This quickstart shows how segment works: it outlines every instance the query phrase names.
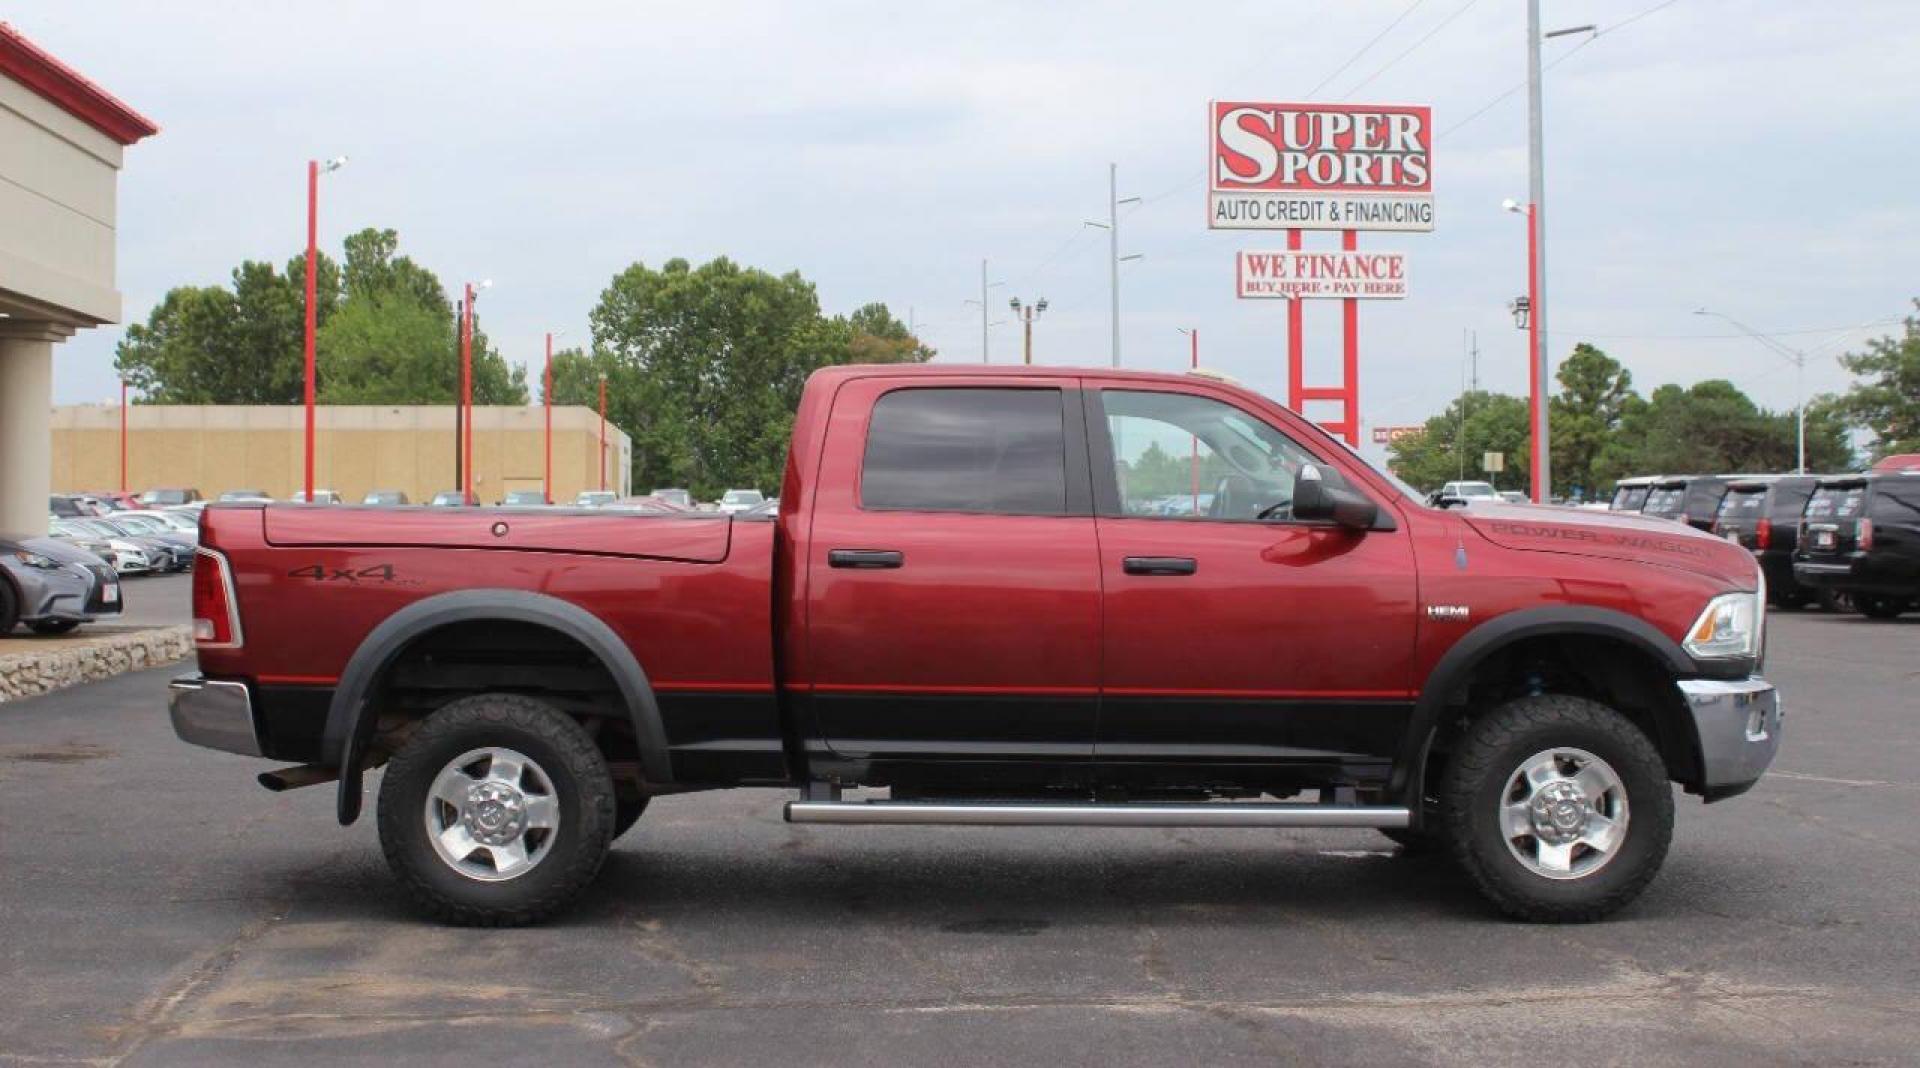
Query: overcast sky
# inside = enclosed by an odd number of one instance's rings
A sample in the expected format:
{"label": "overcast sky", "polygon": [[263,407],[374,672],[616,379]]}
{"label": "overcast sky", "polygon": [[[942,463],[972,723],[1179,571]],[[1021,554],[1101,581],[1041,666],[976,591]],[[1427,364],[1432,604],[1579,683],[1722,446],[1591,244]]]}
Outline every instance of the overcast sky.
{"label": "overcast sky", "polygon": [[[481,312],[509,359],[537,362],[544,329],[584,339],[588,313],[611,276],[630,263],[719,256],[812,279],[829,313],[878,300],[915,319],[944,362],[980,359],[979,260],[988,258],[995,321],[1010,295],[1051,301],[1035,332],[1040,363],[1105,365],[1109,357],[1106,234],[1082,225],[1106,214],[1108,161],[1119,164],[1121,194],[1148,198],[1122,214],[1122,252],[1145,254],[1121,273],[1123,360],[1128,367],[1184,367],[1187,325],[1199,327],[1202,361],[1273,395],[1285,394],[1284,304],[1233,298],[1234,250],[1279,247],[1281,236],[1206,230],[1203,176],[1208,99],[1315,100],[1432,106],[1437,229],[1429,234],[1362,234],[1360,245],[1408,253],[1410,298],[1361,307],[1362,408],[1368,425],[1420,422],[1460,388],[1464,331],[1477,330],[1484,387],[1525,392],[1525,344],[1504,307],[1525,286],[1524,225],[1499,202],[1526,194],[1526,107],[1525,74],[1522,0],[1368,0],[1118,4],[685,3],[133,2],[27,0],[9,5],[9,22],[159,123],[162,134],[129,150],[120,184],[119,280],[126,321],[141,321],[170,285],[220,283],[243,257],[284,261],[304,244],[304,161],[347,153],[352,164],[322,181],[321,240],[332,252],[352,229],[386,226],[448,285],[492,277]],[[1794,405],[1792,366],[1694,309],[1705,304],[1811,351],[1809,390],[1844,387],[1834,355],[1904,313],[1919,290],[1920,30],[1910,1],[1547,0],[1546,27],[1599,23],[1599,38],[1549,42],[1546,90],[1551,343],[1557,358],[1590,339],[1630,366],[1639,387],[1725,376],[1774,408]],[[74,337],[56,359],[56,401],[109,398],[116,327]],[[1306,323],[1310,378],[1337,374],[1338,303],[1314,302]],[[991,327],[993,361],[1018,359],[1018,328]],[[1337,234],[1308,235],[1308,246],[1337,247]]]}

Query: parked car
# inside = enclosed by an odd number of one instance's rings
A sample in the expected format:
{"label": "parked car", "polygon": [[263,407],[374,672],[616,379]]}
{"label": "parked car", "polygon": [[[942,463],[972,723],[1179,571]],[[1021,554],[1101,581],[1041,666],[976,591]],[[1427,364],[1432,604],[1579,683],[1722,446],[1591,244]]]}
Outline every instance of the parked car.
{"label": "parked car", "polygon": [[361,504],[375,506],[402,506],[410,504],[410,500],[405,492],[397,490],[374,490],[369,492],[363,497]]}
{"label": "parked car", "polygon": [[464,492],[455,490],[453,491],[442,491],[435,494],[429,503],[433,507],[460,507],[466,504]]}
{"label": "parked car", "polygon": [[[1514,504],[1526,504],[1531,503],[1529,496],[1524,492],[1512,490],[1498,492],[1498,496],[1503,501]],[[1552,503],[1563,503],[1556,499]]]}
{"label": "parked car", "polygon": [[201,502],[203,498],[199,490],[190,488],[154,488],[141,494],[139,500],[149,507],[167,507],[191,504]]}
{"label": "parked car", "polygon": [[[455,922],[491,925],[534,921],[576,898],[654,795],[755,784],[793,787],[792,823],[1380,828],[1395,840],[1444,850],[1498,909],[1526,920],[1591,920],[1626,905],[1651,881],[1669,847],[1677,783],[1712,802],[1749,790],[1772,761],[1782,736],[1777,694],[1758,672],[1766,608],[1754,558],[1728,541],[1644,517],[1498,508],[1436,509],[1301,416],[1244,388],[1187,374],[934,365],[825,367],[802,388],[776,522],[567,513],[415,516],[403,529],[377,528],[351,512],[266,506],[209,509],[191,603],[201,673],[172,683],[172,724],[185,741],[297,765],[263,778],[277,788],[328,782],[340,823],[359,817],[367,767],[382,765],[377,823],[386,859],[424,909]],[[1223,470],[1209,520],[1135,515],[1115,450],[1196,438]],[[885,786],[886,800],[847,797],[843,790]]]}
{"label": "parked car", "polygon": [[37,634],[65,633],[88,621],[114,616],[123,609],[118,577],[111,567],[95,555],[54,538],[0,536],[0,637],[22,622]]}
{"label": "parked car", "polygon": [[1859,613],[1878,620],[1896,617],[1920,604],[1920,473],[1899,472],[1822,478],[1808,501],[1793,558],[1794,577],[1802,586],[1845,594]]}
{"label": "parked car", "polygon": [[537,489],[519,489],[508,491],[500,503],[504,506],[526,507],[531,506],[542,506],[546,504],[545,492]]}
{"label": "parked car", "polygon": [[1793,559],[1797,545],[1800,518],[1821,476],[1813,475],[1788,475],[1766,479],[1745,479],[1729,482],[1711,531],[1736,542],[1752,552],[1766,577],[1769,602],[1778,607],[1799,608],[1814,600],[1815,592],[1801,585],[1794,576]]}
{"label": "parked car", "polygon": [[192,536],[197,544],[199,527],[197,512],[169,509],[153,509],[140,513],[144,517],[156,519],[166,524],[175,531]]}
{"label": "parked car", "polygon": [[764,502],[765,496],[757,489],[729,489],[716,503],[719,511],[726,514],[743,512]]}
{"label": "parked car", "polygon": [[[597,491],[582,491],[575,497],[574,506],[587,508],[602,507],[610,505],[621,499],[618,495],[610,491],[595,490]],[[625,498],[625,500],[643,500],[652,498]]]}
{"label": "parked car", "polygon": [[682,488],[662,488],[651,490],[650,496],[662,499],[670,502],[688,510],[696,509],[696,504],[689,490]]}
{"label": "parked car", "polygon": [[182,529],[150,512],[135,513],[120,513],[110,518],[114,525],[135,535],[160,540],[173,547],[175,557],[185,557],[181,570],[192,567],[193,551],[198,546],[198,529],[196,524],[191,530]]}
{"label": "parked car", "polygon": [[1665,476],[1651,483],[1641,510],[1645,515],[1682,522],[1702,531],[1710,531],[1730,483],[1735,480],[1758,481],[1776,477],[1767,475]]}
{"label": "parked car", "polygon": [[293,491],[289,496],[288,501],[295,503],[335,504],[343,503],[339,492],[329,489],[320,489],[316,488],[313,492],[313,500],[308,503],[306,491],[302,489]]}
{"label": "parked car", "polygon": [[55,520],[52,532],[56,538],[77,542],[84,541],[106,542],[111,556],[104,556],[119,575],[146,574],[156,570],[156,563],[151,556],[148,544],[122,535],[106,527],[93,525],[96,521],[88,517]]}
{"label": "parked car", "polygon": [[236,489],[221,493],[217,499],[221,503],[268,502],[272,500],[271,496],[263,490],[255,489]]}
{"label": "parked car", "polygon": [[110,512],[136,511],[145,509],[146,505],[142,504],[136,494],[119,491],[107,491],[86,494],[103,504]]}
{"label": "parked car", "polygon": [[1892,473],[1904,471],[1920,471],[1920,453],[1890,454],[1875,463],[1870,469],[1870,473]]}
{"label": "parked car", "polygon": [[49,504],[50,515],[60,518],[75,518],[90,514],[82,510],[78,500],[71,496],[60,494],[50,495]]}
{"label": "parked car", "polygon": [[[94,535],[128,543],[146,557],[150,571],[171,572],[187,570],[192,565],[193,546],[180,544],[177,538],[164,538],[135,531],[111,519],[95,517],[66,521]],[[117,544],[116,551],[122,551]]]}
{"label": "parked car", "polygon": [[1640,513],[1653,484],[1664,476],[1635,476],[1620,479],[1616,481],[1609,506],[1611,511]]}
{"label": "parked car", "polygon": [[1450,504],[1468,504],[1478,501],[1497,501],[1501,498],[1492,484],[1484,481],[1449,481],[1429,496],[1428,503],[1439,506],[1444,502]]}

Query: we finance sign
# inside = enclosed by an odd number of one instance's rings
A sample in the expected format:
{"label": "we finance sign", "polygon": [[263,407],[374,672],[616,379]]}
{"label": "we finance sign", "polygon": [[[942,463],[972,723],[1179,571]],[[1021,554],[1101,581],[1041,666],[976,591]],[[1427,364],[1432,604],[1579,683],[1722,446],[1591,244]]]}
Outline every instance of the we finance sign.
{"label": "we finance sign", "polygon": [[1321,251],[1286,250],[1270,252],[1240,251],[1236,267],[1237,296],[1244,299],[1402,299],[1408,294],[1405,254],[1397,252]]}
{"label": "we finance sign", "polygon": [[1208,227],[1218,229],[1286,229],[1428,231],[1433,229],[1431,110],[1423,106],[1391,106],[1265,103],[1214,101],[1209,106]]}

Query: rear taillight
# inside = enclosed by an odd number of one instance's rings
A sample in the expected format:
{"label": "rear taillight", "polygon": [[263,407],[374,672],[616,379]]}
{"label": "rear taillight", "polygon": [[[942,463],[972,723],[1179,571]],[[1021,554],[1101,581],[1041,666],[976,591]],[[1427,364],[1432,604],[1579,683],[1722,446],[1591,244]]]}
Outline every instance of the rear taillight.
{"label": "rear taillight", "polygon": [[1873,524],[1870,518],[1861,518],[1857,525],[1857,548],[1862,551],[1872,550],[1873,540]]}
{"label": "rear taillight", "polygon": [[1763,517],[1757,521],[1755,533],[1755,548],[1766,549],[1770,546],[1771,536],[1771,522],[1769,518]]}
{"label": "rear taillight", "polygon": [[196,550],[196,560],[192,576],[191,601],[193,636],[199,648],[239,648],[243,641],[229,564],[223,554],[201,547]]}

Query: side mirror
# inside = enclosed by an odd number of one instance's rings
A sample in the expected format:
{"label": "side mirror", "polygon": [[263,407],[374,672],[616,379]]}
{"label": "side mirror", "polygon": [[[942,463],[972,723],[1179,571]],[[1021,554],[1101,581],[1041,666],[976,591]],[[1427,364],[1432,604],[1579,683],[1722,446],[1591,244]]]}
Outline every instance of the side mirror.
{"label": "side mirror", "polygon": [[1296,520],[1311,521],[1331,521],[1347,529],[1368,530],[1375,526],[1379,515],[1378,505],[1370,499],[1347,489],[1329,485],[1311,464],[1302,467],[1295,484],[1291,508],[1292,517]]}

